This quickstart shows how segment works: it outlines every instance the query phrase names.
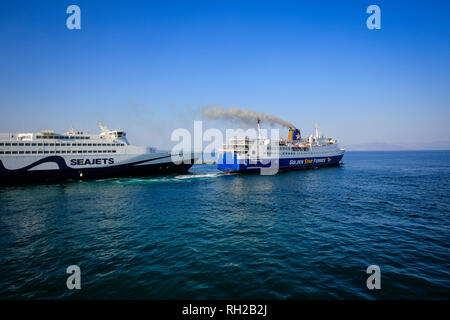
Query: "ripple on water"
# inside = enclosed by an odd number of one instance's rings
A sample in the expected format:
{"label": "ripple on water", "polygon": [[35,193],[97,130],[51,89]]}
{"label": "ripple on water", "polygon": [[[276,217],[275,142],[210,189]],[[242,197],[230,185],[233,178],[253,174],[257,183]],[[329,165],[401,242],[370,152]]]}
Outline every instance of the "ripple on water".
{"label": "ripple on water", "polygon": [[[195,165],[189,174],[142,178],[109,179],[40,186],[0,187],[0,298],[79,298],[216,299],[247,298],[300,299],[449,298],[450,287],[448,265],[450,244],[449,229],[450,152],[348,152],[345,156],[345,165],[337,168],[282,173],[275,176],[243,175],[223,175],[211,165]],[[82,271],[82,290],[77,292],[65,290],[66,268],[73,263],[79,265]],[[366,289],[366,267],[371,264],[379,265],[382,272],[382,290],[375,292]]]}

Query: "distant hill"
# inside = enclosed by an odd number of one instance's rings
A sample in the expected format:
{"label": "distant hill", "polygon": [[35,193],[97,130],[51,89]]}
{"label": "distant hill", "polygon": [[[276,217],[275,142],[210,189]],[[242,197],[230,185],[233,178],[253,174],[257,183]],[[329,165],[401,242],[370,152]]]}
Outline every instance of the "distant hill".
{"label": "distant hill", "polygon": [[372,143],[352,144],[342,145],[343,148],[349,151],[396,151],[419,150],[450,150],[450,141],[437,141],[439,142],[419,143]]}

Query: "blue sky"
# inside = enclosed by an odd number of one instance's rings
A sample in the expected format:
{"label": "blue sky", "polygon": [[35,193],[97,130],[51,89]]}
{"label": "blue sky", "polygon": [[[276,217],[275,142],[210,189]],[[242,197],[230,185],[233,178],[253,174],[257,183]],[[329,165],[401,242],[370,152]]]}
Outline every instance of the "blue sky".
{"label": "blue sky", "polygon": [[[101,120],[112,128],[123,127],[133,143],[163,147],[169,143],[172,130],[179,127],[192,128],[194,119],[202,119],[201,108],[206,105],[235,106],[269,113],[294,123],[306,133],[311,133],[316,122],[324,132],[347,144],[371,142],[421,142],[450,140],[450,18],[450,1],[141,1],[4,1],[0,2],[0,132],[52,129],[62,132],[71,128],[97,130],[95,122]],[[81,30],[67,30],[66,25],[66,7],[75,3],[81,7]],[[381,9],[381,30],[367,30],[366,25],[366,7],[376,3]],[[206,124],[222,128],[235,125],[214,121]]]}

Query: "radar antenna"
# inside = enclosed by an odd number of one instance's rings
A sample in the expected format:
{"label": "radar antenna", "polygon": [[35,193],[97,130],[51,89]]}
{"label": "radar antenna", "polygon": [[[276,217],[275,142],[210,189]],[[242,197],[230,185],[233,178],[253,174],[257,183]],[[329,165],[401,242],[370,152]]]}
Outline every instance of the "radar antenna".
{"label": "radar antenna", "polygon": [[99,121],[97,121],[97,124],[101,130],[101,131],[105,133],[110,131],[107,126],[103,124]]}

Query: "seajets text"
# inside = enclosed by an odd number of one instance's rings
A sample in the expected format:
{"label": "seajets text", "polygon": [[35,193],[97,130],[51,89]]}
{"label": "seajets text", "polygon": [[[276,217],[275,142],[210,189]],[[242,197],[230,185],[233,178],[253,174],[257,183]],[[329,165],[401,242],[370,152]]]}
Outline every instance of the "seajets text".
{"label": "seajets text", "polygon": [[110,164],[114,164],[114,159],[112,158],[99,158],[95,159],[71,159],[71,165],[75,166],[76,165],[95,165]]}

